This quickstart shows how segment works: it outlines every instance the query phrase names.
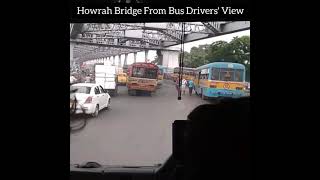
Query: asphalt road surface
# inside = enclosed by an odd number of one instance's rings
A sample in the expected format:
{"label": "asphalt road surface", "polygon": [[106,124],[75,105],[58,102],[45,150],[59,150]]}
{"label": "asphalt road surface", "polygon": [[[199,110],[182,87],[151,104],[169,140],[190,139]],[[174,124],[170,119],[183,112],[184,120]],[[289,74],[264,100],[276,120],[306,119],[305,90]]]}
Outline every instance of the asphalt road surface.
{"label": "asphalt road surface", "polygon": [[211,103],[203,100],[194,94],[190,96],[187,94],[182,96],[182,100],[177,100],[177,92],[173,82],[165,80],[162,86],[158,89],[156,93],[151,96],[128,96],[127,89],[124,85],[119,88],[119,96],[112,97],[111,102],[111,108],[108,110],[101,110],[98,117],[88,119],[87,124],[83,129],[75,133],[71,133],[70,142],[70,164],[80,164],[84,162],[93,161],[105,165],[145,166],[161,164],[172,154],[172,124],[174,120],[185,120],[190,112],[200,104]]}

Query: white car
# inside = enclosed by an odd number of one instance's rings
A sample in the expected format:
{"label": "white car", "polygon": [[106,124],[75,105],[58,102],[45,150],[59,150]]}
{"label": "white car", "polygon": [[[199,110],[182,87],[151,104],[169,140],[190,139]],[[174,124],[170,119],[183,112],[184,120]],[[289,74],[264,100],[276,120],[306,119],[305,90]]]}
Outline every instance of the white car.
{"label": "white car", "polygon": [[[103,89],[101,85],[90,83],[78,83],[70,86],[70,90],[75,92],[71,94],[70,99],[72,103],[75,98],[77,103],[75,114],[80,114],[84,113],[86,114],[90,114],[95,117],[98,116],[99,111],[103,109],[104,108],[109,108],[110,106],[111,98],[109,94],[105,91]],[[70,108],[72,108],[72,104],[70,101]]]}

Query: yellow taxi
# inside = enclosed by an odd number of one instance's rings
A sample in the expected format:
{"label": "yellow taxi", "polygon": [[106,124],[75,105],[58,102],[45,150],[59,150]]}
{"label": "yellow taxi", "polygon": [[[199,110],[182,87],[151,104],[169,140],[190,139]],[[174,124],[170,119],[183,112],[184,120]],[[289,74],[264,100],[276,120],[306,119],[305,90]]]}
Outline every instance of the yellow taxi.
{"label": "yellow taxi", "polygon": [[118,84],[121,85],[126,85],[127,81],[127,74],[125,73],[118,73],[117,78]]}

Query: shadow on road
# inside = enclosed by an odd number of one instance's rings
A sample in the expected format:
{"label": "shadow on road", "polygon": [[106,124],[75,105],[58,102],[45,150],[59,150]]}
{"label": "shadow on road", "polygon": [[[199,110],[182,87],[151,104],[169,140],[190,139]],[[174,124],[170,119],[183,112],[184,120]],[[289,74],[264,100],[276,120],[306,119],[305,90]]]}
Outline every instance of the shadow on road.
{"label": "shadow on road", "polygon": [[86,125],[89,118],[88,115],[84,115],[80,114],[82,115],[72,115],[70,118],[70,134],[76,133],[84,129]]}

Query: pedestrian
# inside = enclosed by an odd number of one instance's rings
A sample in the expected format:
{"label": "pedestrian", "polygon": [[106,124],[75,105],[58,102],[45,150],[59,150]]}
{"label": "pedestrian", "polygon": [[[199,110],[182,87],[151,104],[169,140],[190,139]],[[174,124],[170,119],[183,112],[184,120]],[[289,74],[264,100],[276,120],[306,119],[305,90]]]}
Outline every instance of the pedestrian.
{"label": "pedestrian", "polygon": [[194,85],[194,83],[192,79],[191,78],[188,82],[189,92],[190,97],[191,96],[193,91]]}
{"label": "pedestrian", "polygon": [[176,89],[179,93],[179,80],[176,80]]}
{"label": "pedestrian", "polygon": [[185,94],[185,90],[187,87],[187,81],[188,80],[184,79],[182,81],[182,86],[181,86],[183,93],[184,94]]}

